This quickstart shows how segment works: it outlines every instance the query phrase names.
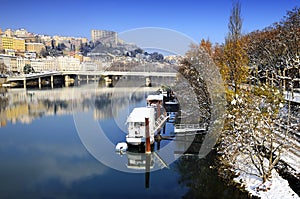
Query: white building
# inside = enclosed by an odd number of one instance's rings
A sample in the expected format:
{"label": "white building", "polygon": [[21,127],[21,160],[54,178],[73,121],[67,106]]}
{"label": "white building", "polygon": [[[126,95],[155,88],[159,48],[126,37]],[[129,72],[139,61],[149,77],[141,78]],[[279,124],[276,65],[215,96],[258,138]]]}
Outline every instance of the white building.
{"label": "white building", "polygon": [[68,56],[59,56],[61,57],[57,57],[57,69],[60,71],[76,71],[80,70],[80,60],[76,58]]}
{"label": "white building", "polygon": [[29,60],[25,58],[21,57],[17,57],[17,72],[19,73],[23,73],[23,71],[25,64],[29,62]]}
{"label": "white building", "polygon": [[14,32],[17,38],[18,37],[23,37],[21,38],[26,37],[27,37],[31,36],[29,32],[25,29],[21,28],[23,29],[19,29]]}
{"label": "white building", "polygon": [[7,71],[14,72],[18,72],[17,63],[17,57],[15,56],[8,55],[4,54],[0,54],[0,63],[4,63],[6,67]]}
{"label": "white building", "polygon": [[44,64],[42,60],[43,59],[30,59],[30,64],[32,68],[33,68],[35,72],[40,72],[44,71]]}

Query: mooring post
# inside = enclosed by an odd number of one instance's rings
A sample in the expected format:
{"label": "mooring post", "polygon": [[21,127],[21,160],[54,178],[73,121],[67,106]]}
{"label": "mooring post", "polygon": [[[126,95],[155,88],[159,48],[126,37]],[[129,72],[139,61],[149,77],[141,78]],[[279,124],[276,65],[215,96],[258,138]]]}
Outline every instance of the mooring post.
{"label": "mooring post", "polygon": [[157,103],[157,118],[159,118],[161,114],[161,108],[160,103],[161,102]]}
{"label": "mooring post", "polygon": [[146,127],[145,125],[146,136],[145,151],[146,155],[147,154],[151,153],[150,138],[149,125],[149,118],[145,118],[145,123]]}

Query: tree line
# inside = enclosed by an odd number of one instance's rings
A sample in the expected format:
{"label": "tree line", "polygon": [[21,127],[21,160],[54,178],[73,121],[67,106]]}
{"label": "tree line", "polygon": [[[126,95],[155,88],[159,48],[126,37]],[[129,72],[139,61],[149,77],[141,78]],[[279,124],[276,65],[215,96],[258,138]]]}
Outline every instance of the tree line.
{"label": "tree line", "polygon": [[[291,128],[290,110],[290,103],[283,100],[283,91],[288,91],[293,92],[299,88],[300,72],[300,10],[297,6],[292,10],[287,12],[287,15],[281,20],[262,30],[258,30],[247,34],[242,34],[241,3],[234,3],[231,12],[228,25],[228,33],[223,44],[213,44],[208,40],[202,40],[199,46],[191,48],[190,52],[186,54],[188,58],[181,63],[184,67],[193,68],[192,62],[186,62],[186,60],[200,60],[201,56],[197,55],[196,51],[205,51],[212,59],[220,71],[226,91],[226,108],[225,123],[221,135],[218,140],[217,148],[220,166],[220,174],[223,173],[225,178],[229,178],[234,176],[236,170],[244,170],[243,164],[248,164],[257,170],[251,174],[261,178],[264,183],[271,178],[271,173],[278,163],[284,151],[291,147],[289,140],[289,128]],[[287,126],[285,131],[279,126]],[[236,162],[242,163],[239,166]]]}

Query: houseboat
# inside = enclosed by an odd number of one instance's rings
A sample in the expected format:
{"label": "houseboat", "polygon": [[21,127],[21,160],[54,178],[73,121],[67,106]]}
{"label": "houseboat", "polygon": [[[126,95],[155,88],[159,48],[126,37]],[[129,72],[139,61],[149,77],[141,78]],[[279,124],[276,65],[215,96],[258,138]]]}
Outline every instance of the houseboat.
{"label": "houseboat", "polygon": [[126,137],[126,142],[131,145],[140,145],[144,143],[145,143],[146,137],[146,125],[145,118],[149,118],[149,127],[150,143],[153,144],[154,142],[154,136],[155,116],[155,108],[150,106],[146,107],[142,107],[134,108],[127,119],[128,130],[128,134]]}

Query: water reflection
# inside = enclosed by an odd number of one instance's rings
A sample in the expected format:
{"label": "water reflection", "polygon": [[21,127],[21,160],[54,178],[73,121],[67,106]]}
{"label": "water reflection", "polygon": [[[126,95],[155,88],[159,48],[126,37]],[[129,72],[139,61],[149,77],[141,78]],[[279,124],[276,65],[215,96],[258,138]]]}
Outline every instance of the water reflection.
{"label": "water reflection", "polygon": [[[98,155],[103,157],[106,155],[110,161],[119,161],[126,172],[130,168],[138,173],[131,173],[121,172],[101,163],[91,155],[91,149],[84,146],[81,135],[77,134],[73,116],[81,121],[86,120],[94,124],[100,125],[106,132],[104,137],[93,139],[95,146],[103,146],[104,139],[109,140],[112,145],[125,140],[124,127],[126,131],[125,119],[132,109],[137,106],[144,106],[147,94],[156,90],[158,88],[143,88],[140,92],[136,89],[112,88],[99,87],[96,83],[79,87],[53,89],[49,90],[35,90],[13,89],[1,93],[0,116],[2,126],[0,130],[0,198],[119,198],[123,197],[130,198],[194,198],[221,198],[225,195],[232,196],[232,190],[228,190],[224,184],[219,181],[217,176],[210,168],[212,156],[199,160],[197,156],[185,156],[178,161],[169,165],[168,170],[161,159],[168,163],[176,160],[176,151],[182,152],[189,148],[188,153],[199,150],[202,139],[197,140],[189,147],[186,141],[194,141],[193,137],[184,139],[180,137],[169,145],[167,140],[161,141],[161,148],[151,155],[149,170],[157,169],[147,175],[147,158],[146,154],[129,153],[122,156],[115,154],[114,149],[107,148],[106,151],[97,151]],[[86,125],[84,136],[94,133],[90,125]],[[166,151],[166,146],[170,147]],[[147,177],[151,179],[146,181]]]}
{"label": "water reflection", "polygon": [[[85,85],[85,87],[61,88],[50,90],[35,90],[15,89],[11,89],[6,92],[2,92],[2,96],[0,98],[1,104],[0,108],[1,114],[1,126],[5,126],[9,122],[14,124],[18,122],[30,124],[36,119],[44,116],[61,115],[70,115],[76,112],[85,112],[92,109],[94,111],[93,115],[95,120],[108,119],[116,116],[112,115],[120,112],[119,109],[127,109],[130,101],[143,101],[146,93],[138,93],[132,96],[128,100],[128,93],[124,92],[124,90],[115,88],[98,88],[97,85]],[[112,97],[116,106],[108,106],[108,104],[112,104]],[[147,89],[150,91],[154,89]]]}
{"label": "water reflection", "polygon": [[211,151],[205,158],[199,159],[198,156],[182,156],[176,164],[176,172],[180,173],[180,177],[178,181],[181,185],[189,188],[187,194],[186,192],[183,198],[205,198],[209,199],[216,198],[228,199],[237,198],[248,198],[247,194],[239,191],[232,186],[226,186],[220,179],[217,174],[216,170],[212,169],[213,162],[215,155],[215,151]]}

